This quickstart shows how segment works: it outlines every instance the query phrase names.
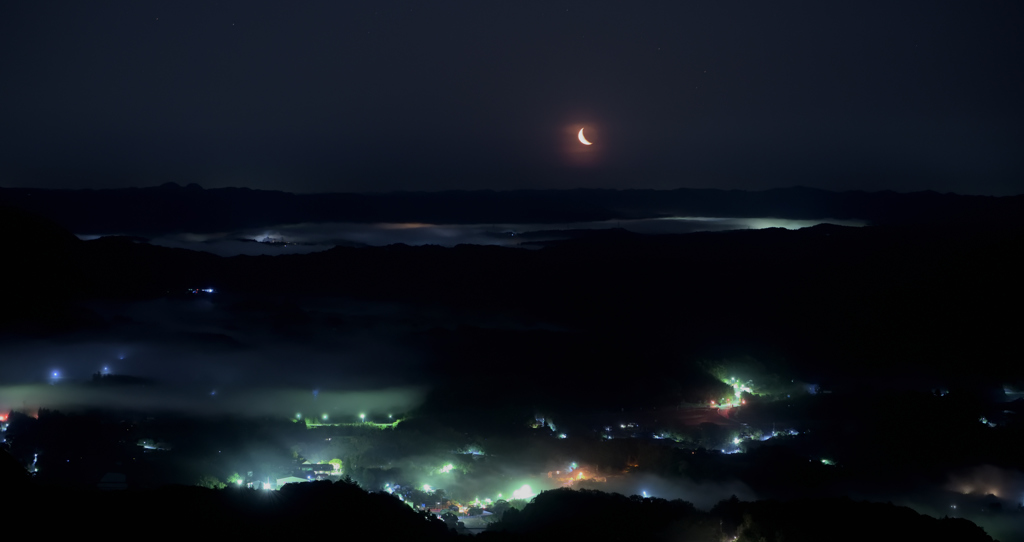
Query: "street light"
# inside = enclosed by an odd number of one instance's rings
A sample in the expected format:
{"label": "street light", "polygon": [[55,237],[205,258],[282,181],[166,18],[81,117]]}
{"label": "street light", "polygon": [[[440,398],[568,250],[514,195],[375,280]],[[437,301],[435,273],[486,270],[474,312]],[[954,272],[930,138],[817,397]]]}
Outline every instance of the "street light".
{"label": "street light", "polygon": [[363,413],[362,412],[359,416],[361,420],[361,421],[365,421],[365,414]]}

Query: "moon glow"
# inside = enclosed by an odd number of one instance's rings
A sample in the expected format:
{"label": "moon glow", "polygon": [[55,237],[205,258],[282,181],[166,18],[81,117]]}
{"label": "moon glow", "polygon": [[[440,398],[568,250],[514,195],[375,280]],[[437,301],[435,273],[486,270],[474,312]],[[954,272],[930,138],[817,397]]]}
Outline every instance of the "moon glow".
{"label": "moon glow", "polygon": [[584,136],[583,132],[584,128],[581,128],[578,134],[578,138],[581,143],[585,145],[591,145],[592,143],[587,140]]}

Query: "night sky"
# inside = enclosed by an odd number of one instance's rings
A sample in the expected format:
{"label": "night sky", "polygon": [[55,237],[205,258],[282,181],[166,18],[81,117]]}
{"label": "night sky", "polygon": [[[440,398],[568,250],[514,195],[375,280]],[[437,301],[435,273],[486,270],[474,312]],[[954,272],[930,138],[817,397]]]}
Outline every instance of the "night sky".
{"label": "night sky", "polygon": [[[604,187],[609,188],[701,187],[755,189],[800,185],[832,189],[934,190],[997,195],[1024,193],[1024,5],[1013,1],[673,1],[659,2],[393,1],[152,1],[121,2],[16,2],[0,8],[0,186],[98,188],[196,182],[206,187],[243,186],[300,192]],[[580,127],[594,144],[586,148],[575,139]]]}

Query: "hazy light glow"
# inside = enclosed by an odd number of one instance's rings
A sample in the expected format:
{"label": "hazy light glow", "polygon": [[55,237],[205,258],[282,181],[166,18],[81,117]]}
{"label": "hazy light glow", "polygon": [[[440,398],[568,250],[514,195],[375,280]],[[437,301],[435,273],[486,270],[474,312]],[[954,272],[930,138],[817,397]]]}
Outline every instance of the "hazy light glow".
{"label": "hazy light glow", "polygon": [[525,484],[519,488],[513,491],[513,499],[529,499],[535,496],[532,489],[528,484]]}

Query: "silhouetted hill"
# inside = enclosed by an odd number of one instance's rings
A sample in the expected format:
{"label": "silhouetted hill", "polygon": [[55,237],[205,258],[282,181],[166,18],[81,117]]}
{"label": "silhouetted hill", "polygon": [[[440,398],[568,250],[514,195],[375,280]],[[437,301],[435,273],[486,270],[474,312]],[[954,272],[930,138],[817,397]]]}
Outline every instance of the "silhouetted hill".
{"label": "silhouetted hill", "polygon": [[[457,534],[432,514],[416,511],[387,493],[369,493],[347,482],[313,482],[287,485],[279,491],[228,488],[219,490],[190,486],[167,486],[158,490],[128,491],[70,490],[44,486],[23,486],[8,495],[5,512],[10,521],[28,528],[45,530],[47,537],[73,536],[85,528],[109,530],[107,536],[137,538],[153,531],[165,537],[189,536],[276,539],[295,536],[296,531],[308,534],[340,533],[362,539],[409,541],[456,540]],[[734,499],[720,503],[710,512],[702,512],[687,502],[604,493],[600,491],[559,489],[541,493],[521,511],[512,508],[504,512],[501,521],[479,536],[481,540],[615,540],[620,541],[717,540],[738,534],[745,541],[877,540],[916,539],[933,541],[992,542],[979,526],[962,519],[936,519],[890,504],[855,502],[844,498],[782,503],[773,501],[743,502]],[[62,521],[52,521],[59,509]]]}
{"label": "silhouetted hill", "polygon": [[318,222],[415,222],[441,224],[558,223],[671,216],[762,217],[797,219],[864,219],[876,224],[916,223],[949,221],[1016,222],[1024,215],[1024,196],[1000,197],[968,196],[930,192],[907,193],[883,192],[836,192],[800,187],[753,192],[734,190],[695,189],[658,190],[552,190],[409,192],[359,194],[349,193],[303,194],[235,188],[205,189],[193,184],[183,187],[170,182],[159,187],[101,190],[60,190],[17,188],[0,188],[0,204],[21,208],[56,221],[75,233],[106,234],[150,234],[180,232],[210,232],[293,223]]}
{"label": "silhouetted hill", "polygon": [[[390,495],[370,493],[347,483],[313,482],[286,486],[279,491],[271,491],[237,489],[215,490],[191,486],[168,486],[157,490],[139,491],[74,491],[45,487],[38,487],[7,495],[10,499],[5,503],[7,517],[26,528],[41,530],[49,537],[71,537],[83,529],[104,530],[109,538],[137,538],[147,533],[158,533],[157,537],[192,537],[284,539],[297,533],[358,533],[360,537],[378,540],[448,540],[456,538],[440,520],[418,513]],[[62,520],[57,523],[52,520],[59,509]]]}
{"label": "silhouetted hill", "polygon": [[19,462],[4,449],[0,447],[0,484],[9,495],[11,491],[24,490],[28,485],[30,481],[29,473],[25,469]]}
{"label": "silhouetted hill", "polygon": [[4,310],[0,311],[0,329],[7,326],[21,325],[29,321],[44,319],[49,326],[70,325],[81,321],[81,314],[67,306],[67,300],[75,298],[82,289],[81,275],[74,271],[83,242],[53,221],[22,209],[0,206],[0,230],[6,233],[3,268],[4,282]]}
{"label": "silhouetted hill", "polygon": [[741,502],[735,500],[722,502],[709,513],[698,511],[688,502],[604,493],[600,491],[560,489],[541,493],[521,511],[510,509],[492,529],[480,536],[482,540],[514,540],[524,536],[532,540],[564,540],[569,539],[626,541],[639,540],[715,540],[737,536],[743,541],[792,542],[831,540],[897,540],[909,538],[934,541],[965,542],[969,541],[988,542],[993,540],[980,527],[964,519],[937,519],[921,515],[908,508],[878,503],[856,502],[846,499],[823,499],[782,503],[773,501]]}

